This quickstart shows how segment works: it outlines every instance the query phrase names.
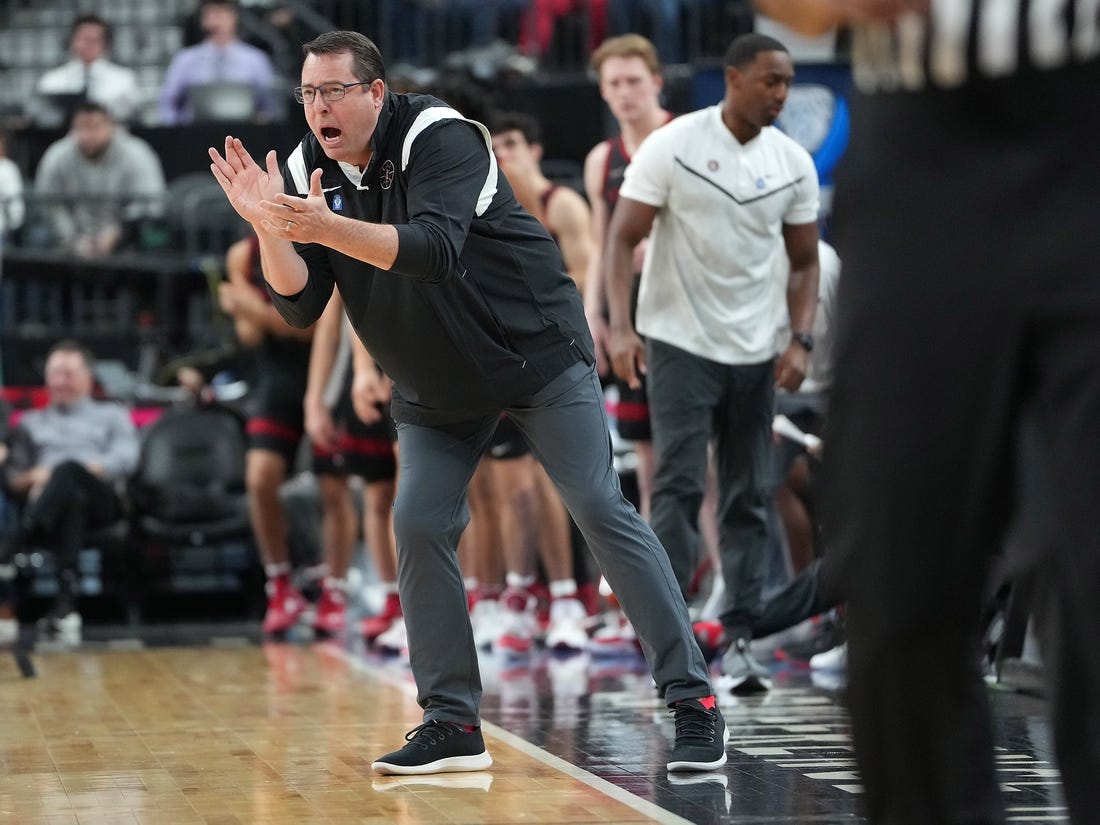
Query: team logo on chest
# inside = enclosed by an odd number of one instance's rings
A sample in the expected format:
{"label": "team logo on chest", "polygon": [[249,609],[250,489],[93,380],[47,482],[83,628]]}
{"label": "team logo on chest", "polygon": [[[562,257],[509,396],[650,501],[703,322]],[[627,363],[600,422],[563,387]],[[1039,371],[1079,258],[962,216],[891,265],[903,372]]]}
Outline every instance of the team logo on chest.
{"label": "team logo on chest", "polygon": [[392,186],[395,174],[395,169],[391,160],[386,160],[383,164],[380,171],[379,178],[380,185],[383,190],[388,190]]}

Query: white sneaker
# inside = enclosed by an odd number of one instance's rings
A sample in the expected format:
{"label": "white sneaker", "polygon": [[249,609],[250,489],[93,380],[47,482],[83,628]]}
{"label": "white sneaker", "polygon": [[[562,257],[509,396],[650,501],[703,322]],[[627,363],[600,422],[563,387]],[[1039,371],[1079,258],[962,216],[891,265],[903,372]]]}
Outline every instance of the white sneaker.
{"label": "white sneaker", "polygon": [[494,649],[512,655],[525,655],[530,652],[539,623],[535,612],[536,600],[532,594],[522,590],[510,588],[500,597],[498,631],[493,644]]}
{"label": "white sneaker", "polygon": [[396,618],[388,629],[376,638],[375,645],[380,651],[404,656],[408,656],[408,643],[407,632],[403,618]]}
{"label": "white sneaker", "polygon": [[561,598],[552,600],[550,608],[550,622],[546,638],[546,648],[553,650],[581,652],[588,647],[589,639],[584,627],[587,617],[587,613],[582,603],[577,598]]}
{"label": "white sneaker", "polygon": [[845,642],[824,652],[816,654],[809,659],[809,665],[812,670],[827,670],[841,672],[846,671],[847,661],[847,643]]}
{"label": "white sneaker", "polygon": [[475,646],[480,650],[486,650],[490,649],[499,631],[500,617],[499,602],[495,599],[482,598],[475,603],[470,612],[470,618]]}
{"label": "white sneaker", "polygon": [[619,656],[631,654],[637,652],[636,637],[631,624],[620,611],[609,611],[606,624],[593,634],[589,642],[588,649],[596,656]]}
{"label": "white sneaker", "polygon": [[56,621],[56,626],[58,633],[64,636],[80,636],[82,628],[82,616],[74,610]]}

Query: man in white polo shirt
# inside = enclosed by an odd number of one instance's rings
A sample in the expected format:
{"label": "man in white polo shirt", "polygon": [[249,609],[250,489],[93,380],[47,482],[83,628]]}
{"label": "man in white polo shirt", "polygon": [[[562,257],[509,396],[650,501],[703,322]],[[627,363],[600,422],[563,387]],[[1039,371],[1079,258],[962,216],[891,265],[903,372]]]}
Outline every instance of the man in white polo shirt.
{"label": "man in white polo shirt", "polygon": [[[699,552],[697,517],[703,494],[708,440],[715,438],[718,465],[720,553],[728,598],[721,617],[730,644],[722,663],[731,691],[749,692],[769,689],[769,673],[748,652],[752,621],[759,608],[766,532],[766,487],[774,388],[798,389],[808,369],[818,285],[818,181],[811,156],[774,126],[794,77],[793,63],[783,43],[766,36],[748,33],[733,41],[725,56],[725,96],[721,104],[686,115],[653,132],[631,160],[612,219],[605,256],[611,324],[611,354],[617,374],[636,385],[642,372],[647,375],[657,468],[652,503],[652,526],[667,550],[682,589],[686,590]],[[631,250],[648,233],[650,240],[642,276],[635,331],[630,321]],[[783,282],[777,262],[785,251],[792,263],[785,296],[792,330],[791,342],[777,357],[774,333],[783,315]]]}

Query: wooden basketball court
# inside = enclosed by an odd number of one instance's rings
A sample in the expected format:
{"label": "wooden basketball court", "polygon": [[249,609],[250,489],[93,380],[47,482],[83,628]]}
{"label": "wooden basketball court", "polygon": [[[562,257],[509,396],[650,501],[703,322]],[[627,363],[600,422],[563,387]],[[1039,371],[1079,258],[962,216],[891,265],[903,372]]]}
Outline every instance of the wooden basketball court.
{"label": "wooden basketball court", "polygon": [[[511,823],[827,823],[860,822],[859,782],[835,685],[814,683],[806,672],[778,670],[774,692],[750,699],[719,697],[732,733],[728,765],[718,773],[672,776],[663,769],[673,728],[640,657],[610,662],[542,654],[525,664],[483,658],[485,737],[496,764],[487,772],[408,778],[374,776],[371,759],[398,746],[421,717],[408,667],[335,642],[262,644],[243,638],[206,640],[201,646],[147,647],[137,640],[31,652],[36,677],[24,678],[11,655],[0,656],[0,825],[190,825],[231,825]],[[1049,752],[1043,702],[1013,699],[999,735],[1009,817],[1012,822],[1067,822]]]}
{"label": "wooden basketball court", "polygon": [[336,646],[278,644],[259,647],[44,653],[34,657],[38,678],[22,679],[6,657],[0,697],[0,821],[24,825],[74,823],[191,823],[296,825],[306,823],[458,823],[684,821],[580,771],[489,725],[485,737],[496,762],[491,772],[408,779],[375,776],[369,768],[371,758],[398,746],[408,728],[419,720],[420,708],[401,685],[356,666]]}

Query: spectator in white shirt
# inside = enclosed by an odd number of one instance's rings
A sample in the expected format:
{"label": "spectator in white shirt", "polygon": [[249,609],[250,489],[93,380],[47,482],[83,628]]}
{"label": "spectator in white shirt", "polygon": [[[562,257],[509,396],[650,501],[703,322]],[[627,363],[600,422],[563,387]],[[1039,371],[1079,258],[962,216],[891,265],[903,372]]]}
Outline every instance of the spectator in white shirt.
{"label": "spectator in white shirt", "polygon": [[21,172],[17,164],[7,156],[7,134],[0,130],[0,250],[8,234],[18,229],[23,223],[25,207],[23,196],[23,181]]}
{"label": "spectator in white shirt", "polygon": [[[39,96],[68,95],[81,96],[103,105],[116,121],[125,122],[131,119],[140,100],[140,95],[135,72],[110,61],[107,56],[111,40],[111,27],[104,19],[95,14],[84,14],[74,20],[70,30],[69,45],[71,60],[45,73],[38,82],[36,91]],[[48,101],[36,101],[31,114],[40,126],[60,126],[69,113],[62,108],[49,105]]]}

